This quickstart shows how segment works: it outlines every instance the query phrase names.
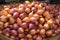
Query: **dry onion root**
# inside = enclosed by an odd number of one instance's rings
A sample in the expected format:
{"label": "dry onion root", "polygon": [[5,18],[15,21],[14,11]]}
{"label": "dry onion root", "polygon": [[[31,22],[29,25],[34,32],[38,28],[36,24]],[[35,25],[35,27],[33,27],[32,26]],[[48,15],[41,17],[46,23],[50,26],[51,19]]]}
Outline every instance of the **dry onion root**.
{"label": "dry onion root", "polygon": [[[55,34],[56,34],[60,32],[59,29],[60,31],[60,12],[59,14],[60,9],[59,11],[55,6],[48,5],[45,3],[41,2],[41,3],[33,1],[35,2],[32,2],[26,1],[24,4],[20,4],[16,7],[13,8],[12,6],[16,5],[15,4],[13,5],[9,4],[11,5],[6,5],[6,8],[4,4],[4,8],[5,9],[1,10],[0,19],[0,33],[10,38],[16,38],[16,40],[42,40],[47,37],[52,37],[54,33]],[[8,6],[9,6],[9,7],[8,8]],[[59,8],[59,7],[58,6],[58,8]],[[53,9],[53,10],[52,11],[52,9]],[[56,15],[56,13],[57,13],[57,14]]]}

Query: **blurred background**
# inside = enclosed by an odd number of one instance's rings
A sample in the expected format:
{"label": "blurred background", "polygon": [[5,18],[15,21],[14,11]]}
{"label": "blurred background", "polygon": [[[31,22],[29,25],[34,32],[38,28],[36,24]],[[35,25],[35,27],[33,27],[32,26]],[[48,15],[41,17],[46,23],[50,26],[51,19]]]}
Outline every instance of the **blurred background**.
{"label": "blurred background", "polygon": [[[21,2],[22,1],[22,2],[26,0],[1,0],[0,0],[0,4],[3,4],[13,2]],[[43,1],[47,3],[56,4],[60,4],[60,0],[36,0],[39,1]],[[28,0],[31,1],[33,0]]]}

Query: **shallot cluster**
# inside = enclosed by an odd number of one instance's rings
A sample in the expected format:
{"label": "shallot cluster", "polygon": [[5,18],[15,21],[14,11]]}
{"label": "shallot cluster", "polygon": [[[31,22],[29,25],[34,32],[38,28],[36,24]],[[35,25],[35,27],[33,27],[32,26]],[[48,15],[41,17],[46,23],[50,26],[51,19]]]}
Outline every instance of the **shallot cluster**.
{"label": "shallot cluster", "polygon": [[0,33],[9,38],[15,38],[17,40],[43,40],[45,38],[54,36],[60,32],[60,6],[54,5],[47,5],[46,3],[42,2],[37,2],[33,1],[33,2],[26,1],[22,4],[14,4],[4,5],[2,10],[0,12]]}

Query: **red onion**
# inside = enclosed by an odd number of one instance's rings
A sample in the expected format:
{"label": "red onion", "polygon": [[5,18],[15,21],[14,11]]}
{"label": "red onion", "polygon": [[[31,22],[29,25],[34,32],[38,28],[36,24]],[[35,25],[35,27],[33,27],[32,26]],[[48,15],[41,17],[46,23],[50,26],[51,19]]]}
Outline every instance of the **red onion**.
{"label": "red onion", "polygon": [[30,23],[29,24],[29,29],[36,27],[35,26],[34,24]]}
{"label": "red onion", "polygon": [[11,35],[13,36],[17,36],[17,31],[15,30],[11,30]]}
{"label": "red onion", "polygon": [[28,23],[22,23],[21,27],[26,28],[28,27]]}
{"label": "red onion", "polygon": [[14,18],[16,18],[20,15],[16,12],[14,12],[13,15]]}
{"label": "red onion", "polygon": [[18,27],[19,27],[17,23],[14,23],[13,25],[13,29],[18,29]]}

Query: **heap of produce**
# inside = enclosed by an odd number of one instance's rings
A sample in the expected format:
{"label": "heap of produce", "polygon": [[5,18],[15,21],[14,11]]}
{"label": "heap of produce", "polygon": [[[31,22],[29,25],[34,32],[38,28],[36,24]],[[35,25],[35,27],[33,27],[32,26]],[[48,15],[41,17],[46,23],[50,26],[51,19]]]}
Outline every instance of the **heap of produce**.
{"label": "heap of produce", "polygon": [[16,4],[4,5],[2,10],[1,8],[0,15],[0,33],[9,38],[15,38],[17,40],[43,40],[45,38],[51,37],[57,35],[60,31],[60,6],[54,5],[48,5],[44,2],[40,2],[36,1],[37,2],[33,1],[34,2],[25,1],[25,2],[20,4]]}

